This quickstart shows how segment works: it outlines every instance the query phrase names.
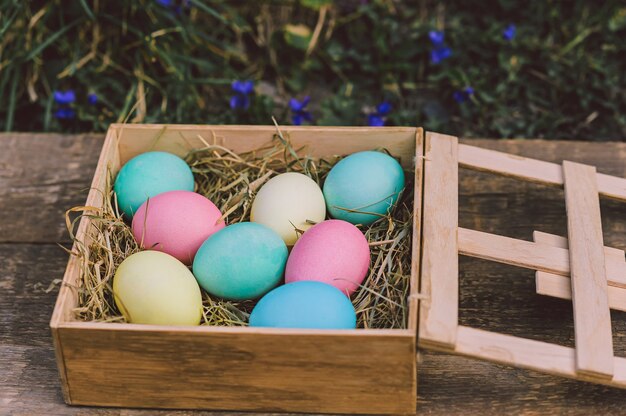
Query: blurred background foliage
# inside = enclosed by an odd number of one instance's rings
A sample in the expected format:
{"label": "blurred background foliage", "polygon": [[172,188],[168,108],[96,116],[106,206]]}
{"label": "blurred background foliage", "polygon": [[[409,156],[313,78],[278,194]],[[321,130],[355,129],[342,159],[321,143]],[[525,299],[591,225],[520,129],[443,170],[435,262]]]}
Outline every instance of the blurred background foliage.
{"label": "blurred background foliage", "polygon": [[62,0],[40,1],[0,0],[0,130],[81,132],[105,130],[110,122],[271,124],[271,114],[282,124],[353,125],[417,125],[441,132],[476,137],[534,137],[599,140],[626,140],[626,4],[622,1],[530,1],[496,0],[474,1],[324,0],[242,1],[158,0]]}

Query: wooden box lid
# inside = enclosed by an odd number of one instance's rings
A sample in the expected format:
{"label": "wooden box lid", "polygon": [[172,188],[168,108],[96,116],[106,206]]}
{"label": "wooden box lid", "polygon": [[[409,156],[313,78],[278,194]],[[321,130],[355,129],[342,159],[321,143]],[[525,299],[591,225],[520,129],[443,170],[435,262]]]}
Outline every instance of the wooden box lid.
{"label": "wooden box lid", "polygon": [[[420,314],[418,342],[420,346],[566,377],[626,388],[626,358],[614,357],[610,309],[626,310],[626,265],[624,251],[604,246],[602,232],[599,196],[626,201],[626,179],[597,173],[595,167],[566,161],[561,165],[517,156],[458,143],[457,137],[426,132],[425,141],[422,234],[423,240],[420,279]],[[536,270],[537,293],[573,300],[575,348],[481,330],[458,324],[459,275],[458,264],[459,254]],[[458,227],[458,170],[459,166],[466,168],[564,188],[567,213],[568,238],[536,231],[532,242]]]}

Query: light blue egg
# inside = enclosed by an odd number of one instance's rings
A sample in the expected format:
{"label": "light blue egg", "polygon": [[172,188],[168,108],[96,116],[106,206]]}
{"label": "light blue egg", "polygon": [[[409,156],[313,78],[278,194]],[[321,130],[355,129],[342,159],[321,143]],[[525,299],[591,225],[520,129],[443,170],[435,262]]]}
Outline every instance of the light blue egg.
{"label": "light blue egg", "polygon": [[298,281],[278,287],[267,294],[257,303],[250,316],[249,325],[253,327],[267,327],[313,329],[354,329],[356,325],[356,315],[355,310],[349,298],[336,288],[328,284],[316,281]]}
{"label": "light blue egg", "polygon": [[236,300],[255,299],[268,292],[282,281],[284,271],[288,255],[287,247],[281,237],[268,227],[257,223],[243,222],[228,226],[210,236],[201,246],[197,252],[193,264],[193,273],[201,287],[211,294],[224,298]]}
{"label": "light blue egg", "polygon": [[363,151],[348,156],[337,163],[328,174],[323,187],[323,192],[329,214],[334,218],[343,220],[355,224],[368,225],[387,214],[397,201],[399,194],[405,186],[404,173],[400,164],[392,157],[384,153],[373,151]]}
{"label": "light blue egg", "polygon": [[137,210],[147,199],[168,191],[181,190],[194,191],[194,179],[192,171],[183,159],[171,153],[156,151],[141,154],[129,160],[120,170],[115,181],[114,188],[117,198],[117,202],[120,209],[127,217],[131,218]]}

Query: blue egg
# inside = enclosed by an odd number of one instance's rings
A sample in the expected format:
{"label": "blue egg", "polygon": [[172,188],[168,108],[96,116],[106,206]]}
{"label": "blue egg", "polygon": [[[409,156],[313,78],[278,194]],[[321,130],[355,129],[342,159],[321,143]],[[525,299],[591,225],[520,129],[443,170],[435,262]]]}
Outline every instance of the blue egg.
{"label": "blue egg", "polygon": [[338,289],[328,284],[317,281],[298,281],[278,287],[267,294],[257,303],[250,316],[249,325],[253,327],[267,327],[313,329],[354,329],[356,325],[356,315],[355,310],[349,298]]}
{"label": "blue egg", "polygon": [[384,153],[373,151],[363,151],[348,156],[337,163],[328,174],[323,187],[323,192],[329,214],[334,218],[357,224],[369,225],[389,212],[396,202],[405,185],[404,173],[400,164],[392,157]]}
{"label": "blue egg", "polygon": [[166,152],[154,151],[141,154],[128,161],[120,170],[115,181],[114,188],[120,210],[130,218],[147,199],[165,192],[179,190],[194,191],[194,179],[192,171],[185,161],[176,155]]}
{"label": "blue egg", "polygon": [[243,222],[228,226],[210,236],[201,246],[195,256],[193,263],[193,273],[201,287],[211,294],[228,299],[239,300],[254,299],[263,295],[280,283],[282,279],[288,255],[288,250],[282,238],[275,232],[266,226],[257,223]]}

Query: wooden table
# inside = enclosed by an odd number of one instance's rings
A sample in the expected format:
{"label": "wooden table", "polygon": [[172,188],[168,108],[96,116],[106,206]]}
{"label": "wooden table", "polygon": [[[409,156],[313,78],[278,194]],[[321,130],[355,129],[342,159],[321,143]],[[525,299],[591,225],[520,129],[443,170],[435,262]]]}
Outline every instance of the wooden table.
{"label": "wooden table", "polygon": [[[50,283],[62,277],[68,256],[59,245],[69,246],[63,215],[66,209],[84,202],[103,139],[101,135],[19,134],[0,134],[0,414],[21,415],[158,415],[216,414],[208,412],[162,411],[69,407],[63,403],[48,324],[58,286],[47,292]],[[500,414],[505,413],[624,414],[626,410],[626,391],[541,374],[439,353],[419,351],[419,385],[417,411],[422,414]],[[462,324],[572,346],[574,342],[572,308],[570,302],[535,295],[533,272],[480,260],[461,258],[460,320]],[[481,173],[472,173],[462,170],[460,184],[460,226],[530,240],[534,229],[566,236],[565,202],[562,191]],[[555,162],[565,159],[596,165],[599,172],[626,177],[626,143],[599,143],[529,140],[522,141],[464,140],[471,144]],[[603,200],[602,207],[605,244],[626,249],[626,205]],[[615,353],[626,357],[626,313],[612,311]]]}

